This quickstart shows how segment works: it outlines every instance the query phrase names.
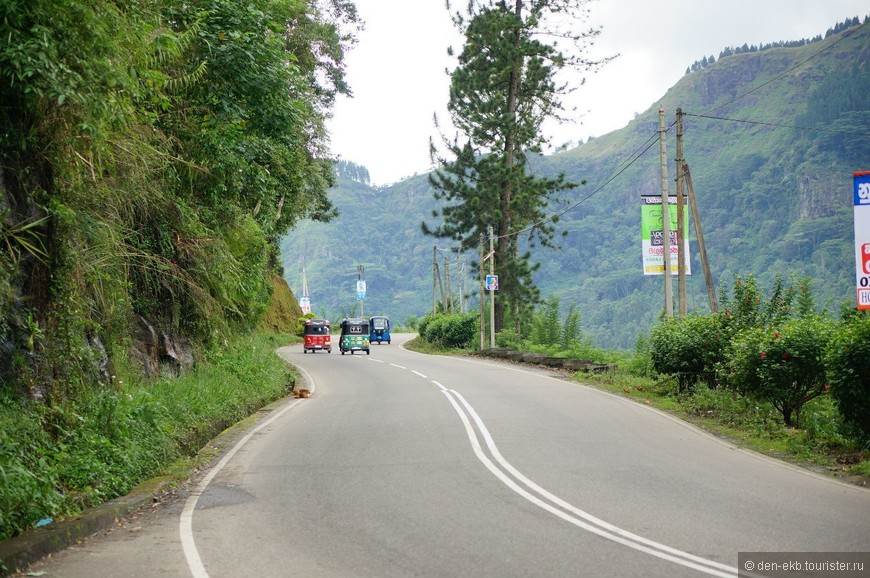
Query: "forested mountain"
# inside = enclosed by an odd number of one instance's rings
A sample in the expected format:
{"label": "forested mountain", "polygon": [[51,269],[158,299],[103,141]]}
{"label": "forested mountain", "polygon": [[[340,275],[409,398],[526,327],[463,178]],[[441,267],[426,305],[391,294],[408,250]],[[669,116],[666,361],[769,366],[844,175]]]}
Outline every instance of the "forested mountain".
{"label": "forested mountain", "polygon": [[[854,299],[851,173],[870,167],[870,25],[850,19],[811,41],[778,43],[755,50],[724,50],[719,59],[690,69],[681,80],[626,127],[557,154],[534,159],[532,169],[548,176],[563,170],[569,180],[588,184],[562,195],[566,203],[552,208],[564,233],[559,251],[533,248],[533,259],[542,264],[534,277],[544,296],[557,295],[563,307],[578,306],[584,332],[601,347],[630,348],[660,315],[664,305],[662,277],[644,276],[641,266],[640,195],[659,195],[661,183],[658,143],[658,109],[666,110],[670,192],[675,193],[674,122],[677,107],[684,111],[684,156],[690,168],[717,291],[730,286],[735,275],[754,274],[765,288],[778,276],[809,276],[819,305],[833,311]],[[420,221],[432,222],[433,197],[425,174],[385,187],[369,187],[365,169],[346,162],[330,197],[341,215],[330,223],[302,223],[282,240],[285,277],[298,294],[305,268],[314,311],[335,319],[357,308],[355,283],[360,263],[368,286],[365,314],[384,313],[398,320],[431,312],[433,297],[433,248],[450,249],[444,242],[422,235]],[[708,306],[695,232],[691,227],[691,267],[687,302],[689,311],[706,311]],[[446,254],[455,291],[460,265],[478,261],[477,247],[466,254],[436,253],[442,272]],[[465,277],[475,307],[476,276],[468,266]]]}

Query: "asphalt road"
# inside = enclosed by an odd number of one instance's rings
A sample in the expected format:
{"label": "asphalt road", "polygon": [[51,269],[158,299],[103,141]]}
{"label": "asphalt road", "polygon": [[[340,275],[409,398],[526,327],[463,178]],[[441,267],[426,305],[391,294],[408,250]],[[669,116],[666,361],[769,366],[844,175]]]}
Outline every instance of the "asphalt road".
{"label": "asphalt road", "polygon": [[180,497],[32,567],[33,571],[60,578],[103,576],[229,577],[250,576],[349,577],[552,577],[571,576],[624,577],[737,576],[738,552],[870,552],[870,492],[739,449],[649,407],[558,378],[550,372],[505,363],[416,354],[399,347],[408,335],[399,335],[391,345],[373,345],[371,355],[303,354],[301,345],[281,349],[279,354],[300,369],[313,392],[309,399],[292,400],[268,414]]}

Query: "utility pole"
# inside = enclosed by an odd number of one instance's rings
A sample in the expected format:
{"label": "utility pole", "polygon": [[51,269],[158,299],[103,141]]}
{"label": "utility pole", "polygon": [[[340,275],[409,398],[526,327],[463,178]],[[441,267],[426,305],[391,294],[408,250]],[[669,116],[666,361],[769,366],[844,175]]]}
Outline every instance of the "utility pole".
{"label": "utility pole", "polygon": [[676,115],[676,168],[677,210],[677,231],[676,235],[678,263],[678,294],[679,312],[681,317],[685,317],[687,313],[686,263],[686,254],[684,240],[686,223],[683,209],[685,205],[684,190],[684,183],[682,178],[683,154],[682,130],[683,114],[681,108],[677,108]]}
{"label": "utility pole", "polygon": [[460,311],[463,314],[467,313],[467,281],[466,277],[468,269],[467,258],[467,254],[463,251],[462,260],[460,266],[460,272],[458,284],[459,289]]}
{"label": "utility pole", "polygon": [[[495,349],[495,312],[494,287],[490,287],[490,348]],[[495,275],[495,260],[494,237],[493,228],[491,224],[489,227],[490,253],[490,275]]]}
{"label": "utility pole", "polygon": [[661,178],[662,228],[663,238],[662,243],[664,272],[665,312],[667,317],[671,317],[673,313],[673,295],[670,262],[670,220],[668,190],[665,131],[665,109],[659,108],[659,131]]}
{"label": "utility pole", "polygon": [[485,314],[484,271],[484,234],[482,231],[479,236],[479,293],[480,315],[480,348],[482,351],[485,347],[486,334],[485,327]]}
{"label": "utility pole", "polygon": [[[360,284],[362,281],[362,275],[364,271],[364,267],[361,263],[357,265],[358,279],[358,289],[361,285]],[[360,317],[364,317],[364,305],[365,291],[361,293],[362,298],[358,300],[360,301]],[[357,297],[360,297],[359,293]]]}
{"label": "utility pole", "polygon": [[698,241],[700,257],[707,287],[710,309],[712,313],[718,312],[718,306],[713,279],[707,256],[705,244],[698,207],[689,169],[688,164],[683,162],[683,173],[686,180],[687,190],[689,202],[693,216]]}
{"label": "utility pole", "polygon": [[444,259],[444,274],[446,290],[446,294],[444,298],[444,313],[450,313],[453,307],[452,294],[452,281],[451,281],[448,255],[445,254]]}
{"label": "utility pole", "polygon": [[438,270],[437,263],[437,246],[433,246],[433,274],[432,281],[433,285],[432,292],[432,315],[436,315],[436,294]]}

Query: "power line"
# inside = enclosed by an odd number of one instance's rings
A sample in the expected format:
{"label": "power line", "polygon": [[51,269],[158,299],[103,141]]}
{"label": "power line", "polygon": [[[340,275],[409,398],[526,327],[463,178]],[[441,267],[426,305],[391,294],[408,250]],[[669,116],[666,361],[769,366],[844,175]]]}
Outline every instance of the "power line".
{"label": "power line", "polygon": [[780,128],[789,128],[814,132],[820,132],[865,137],[870,137],[870,132],[859,132],[825,128],[819,127],[810,127],[780,123],[767,122],[761,121],[754,121],[724,117],[720,117],[704,114],[696,114],[684,112],[684,116],[689,116],[713,120],[717,120],[741,123],[768,126]]}
{"label": "power line", "polygon": [[[658,136],[658,130],[620,164],[608,178],[589,194],[573,203],[569,204],[566,208],[534,223],[518,231],[496,237],[496,239],[518,236],[544,223],[559,217],[569,212],[601,191],[635,163],[657,142]],[[674,126],[673,122],[666,130]]]}
{"label": "power line", "polygon": [[[715,111],[739,100],[784,77],[788,74],[832,48],[865,26],[870,20],[865,19],[860,25],[850,31],[844,31],[838,39],[778,75],[742,94],[736,96],[732,99],[711,109],[703,114],[683,113],[684,115],[707,119],[728,121],[767,126],[793,128],[802,130],[860,136],[870,136],[870,134],[814,127],[814,128],[759,121],[752,121],[713,116],[708,113]],[[611,183],[636,162],[655,144],[660,132],[656,130],[644,143],[623,161],[605,181],[589,194],[575,202],[570,204],[565,208],[519,230],[495,237],[495,239],[508,238],[525,233],[546,222],[551,221],[569,212],[598,193]],[[671,124],[664,132],[671,130],[675,123]],[[464,244],[460,247],[461,251],[466,249]]]}

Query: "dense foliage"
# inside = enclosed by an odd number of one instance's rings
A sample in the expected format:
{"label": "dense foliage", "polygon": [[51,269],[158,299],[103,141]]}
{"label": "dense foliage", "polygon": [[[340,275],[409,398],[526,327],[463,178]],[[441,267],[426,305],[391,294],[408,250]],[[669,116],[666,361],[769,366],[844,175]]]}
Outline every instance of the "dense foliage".
{"label": "dense foliage", "polygon": [[352,42],[357,17],[353,4],[343,0],[253,0],[241,11],[236,3],[223,0],[123,3],[105,0],[83,3],[72,0],[9,1],[0,6],[0,239],[0,376],[3,393],[60,403],[99,382],[106,386],[126,363],[133,316],[140,316],[166,334],[183,335],[205,345],[232,329],[250,330],[265,310],[272,290],[270,276],[279,270],[277,239],[301,219],[329,219],[336,213],[326,194],[334,179],[324,124],[336,95],[347,92],[342,69],[343,52]]}
{"label": "dense foliage", "polygon": [[776,281],[766,300],[755,277],[735,278],[733,292],[725,296],[723,312],[664,319],[651,330],[648,346],[652,367],[656,372],[677,378],[682,392],[699,383],[711,388],[726,387],[748,398],[767,402],[779,412],[786,426],[802,426],[801,409],[809,402],[832,391],[843,417],[866,432],[864,414],[867,407],[866,363],[862,360],[860,338],[866,316],[850,314],[837,324],[829,315],[817,314],[808,280]]}
{"label": "dense foliage", "polygon": [[419,322],[418,331],[421,338],[428,343],[445,348],[467,348],[473,343],[479,332],[479,315],[475,313],[465,314],[456,313],[452,314],[432,314],[424,316]]}
{"label": "dense foliage", "polygon": [[826,360],[827,375],[831,393],[846,421],[858,428],[866,438],[870,439],[870,315],[864,313],[856,315],[850,314],[845,316],[844,322],[833,337],[828,348]]}
{"label": "dense foliage", "polygon": [[[216,429],[286,392],[288,372],[270,344],[242,342],[239,349],[226,349],[234,333],[248,334],[263,317],[280,274],[277,240],[302,219],[328,220],[336,214],[327,193],[334,180],[325,125],[336,95],[349,92],[343,77],[344,51],[352,44],[358,18],[353,3],[345,0],[252,0],[243,7],[226,0],[116,2],[112,0],[11,0],[0,3],[0,540],[44,518],[60,517],[125,492],[177,456],[197,449]],[[143,383],[144,362],[131,351],[142,339],[138,328],[147,328],[154,357],[178,354],[173,345],[192,343],[199,367],[178,381],[168,373],[153,383]]]}
{"label": "dense foliage", "polygon": [[83,391],[80,395],[49,407],[42,403],[0,395],[0,542],[42,521],[48,522],[76,514],[85,508],[126,493],[141,481],[164,471],[174,460],[195,454],[206,442],[226,427],[266,404],[287,394],[295,382],[287,366],[273,351],[281,342],[274,336],[236,339],[210,352],[196,370],[177,378],[168,377],[152,382],[120,382],[112,389]]}

